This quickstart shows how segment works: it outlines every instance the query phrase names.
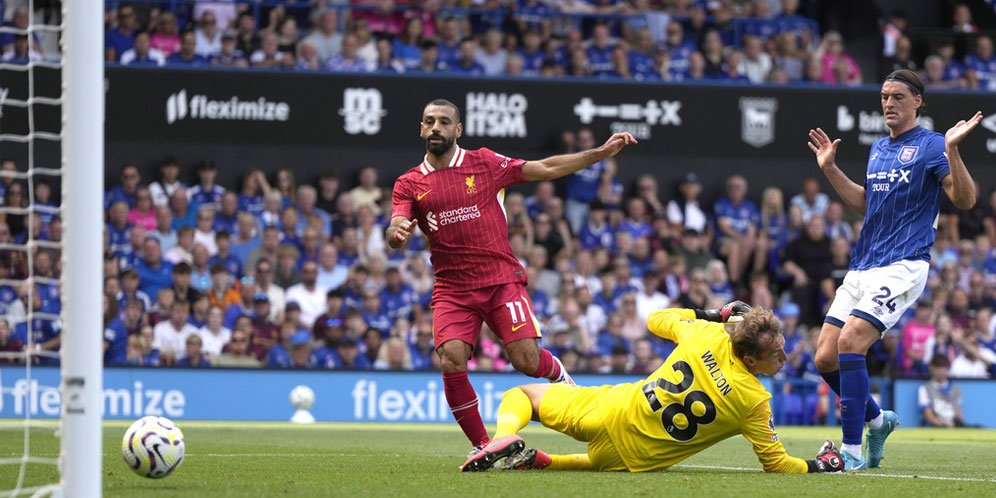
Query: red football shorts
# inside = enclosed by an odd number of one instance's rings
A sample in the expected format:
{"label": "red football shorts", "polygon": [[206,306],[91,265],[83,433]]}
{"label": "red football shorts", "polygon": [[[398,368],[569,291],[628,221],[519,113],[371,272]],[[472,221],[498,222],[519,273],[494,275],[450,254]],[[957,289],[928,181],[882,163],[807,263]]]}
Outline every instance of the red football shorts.
{"label": "red football shorts", "polygon": [[532,310],[532,304],[523,283],[515,282],[461,292],[457,294],[444,293],[434,296],[432,302],[434,343],[437,348],[447,341],[456,339],[475,347],[480,334],[482,323],[486,323],[491,330],[506,344],[520,339],[541,337],[539,323]]}

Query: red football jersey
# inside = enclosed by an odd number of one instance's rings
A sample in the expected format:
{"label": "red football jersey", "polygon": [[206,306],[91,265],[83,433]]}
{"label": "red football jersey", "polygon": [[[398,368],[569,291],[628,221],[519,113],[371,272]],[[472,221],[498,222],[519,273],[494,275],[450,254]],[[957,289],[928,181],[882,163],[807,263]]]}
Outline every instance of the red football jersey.
{"label": "red football jersey", "polygon": [[435,279],[435,291],[456,292],[527,280],[524,269],[512,252],[508,239],[508,225],[503,203],[506,186],[525,182],[522,170],[525,160],[508,158],[486,148],[466,150],[455,145],[456,151],[448,168],[437,170],[425,160],[396,179],[392,197],[392,217],[401,216],[416,220],[428,239]]}

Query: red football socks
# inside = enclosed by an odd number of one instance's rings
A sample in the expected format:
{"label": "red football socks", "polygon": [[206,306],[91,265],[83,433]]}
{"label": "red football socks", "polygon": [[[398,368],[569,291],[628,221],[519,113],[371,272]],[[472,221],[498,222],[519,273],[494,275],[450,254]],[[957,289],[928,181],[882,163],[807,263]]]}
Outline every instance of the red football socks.
{"label": "red football socks", "polygon": [[545,349],[540,349],[538,369],[532,375],[532,377],[541,378],[545,378],[554,381],[558,380],[561,375],[561,368],[559,363],[555,361],[551,352]]}
{"label": "red football socks", "polygon": [[481,416],[478,410],[479,400],[470,382],[466,371],[459,372],[443,372],[444,393],[454,417],[473,446],[484,446],[490,441]]}

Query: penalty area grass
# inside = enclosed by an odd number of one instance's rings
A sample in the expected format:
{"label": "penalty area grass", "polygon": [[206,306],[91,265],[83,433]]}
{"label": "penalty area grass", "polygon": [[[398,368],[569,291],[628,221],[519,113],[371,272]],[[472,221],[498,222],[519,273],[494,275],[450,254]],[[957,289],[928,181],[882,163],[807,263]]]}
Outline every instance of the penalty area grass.
{"label": "penalty area grass", "polygon": [[[764,475],[747,441],[737,435],[664,472],[638,474],[586,472],[514,472],[458,473],[470,445],[455,424],[424,424],[322,423],[306,426],[278,423],[178,422],[186,442],[186,458],[172,475],[155,481],[134,475],[120,456],[121,438],[130,421],[104,422],[104,496],[203,497],[238,496],[272,497],[355,496],[443,497],[490,496],[651,496],[666,495],[797,496],[817,492],[838,496],[887,496],[902,493],[908,496],[996,496],[996,430],[899,428],[889,439],[882,468],[846,475]],[[839,439],[839,429],[831,427],[781,427],[778,432],[791,455],[811,459],[824,439]],[[583,444],[533,424],[522,433],[528,444],[555,453],[584,452]],[[54,425],[31,428],[30,455],[55,459],[59,450]],[[24,430],[10,430],[20,421],[4,420],[0,426],[0,461],[22,457]],[[55,465],[30,463],[27,467],[25,487],[58,482]],[[0,497],[16,485],[19,467],[10,464],[0,466]]]}

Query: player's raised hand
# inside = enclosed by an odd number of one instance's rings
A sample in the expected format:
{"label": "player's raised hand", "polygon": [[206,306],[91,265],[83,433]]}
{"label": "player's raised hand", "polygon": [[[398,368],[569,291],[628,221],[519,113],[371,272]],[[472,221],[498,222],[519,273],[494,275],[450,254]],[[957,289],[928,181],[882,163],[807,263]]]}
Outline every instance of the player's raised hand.
{"label": "player's raised hand", "polygon": [[952,147],[956,146],[973,130],[977,127],[983,118],[983,114],[978,110],[969,120],[962,120],[957,123],[945,133],[945,147]]}
{"label": "player's raised hand", "polygon": [[628,132],[614,133],[605,143],[601,148],[608,153],[607,157],[612,157],[619,153],[626,146],[638,143],[638,141]]}
{"label": "player's raised hand", "polygon": [[818,162],[819,167],[823,170],[835,164],[835,159],[837,148],[842,139],[831,140],[827,134],[820,128],[813,130],[809,130],[809,139],[808,146],[814,153]]}

